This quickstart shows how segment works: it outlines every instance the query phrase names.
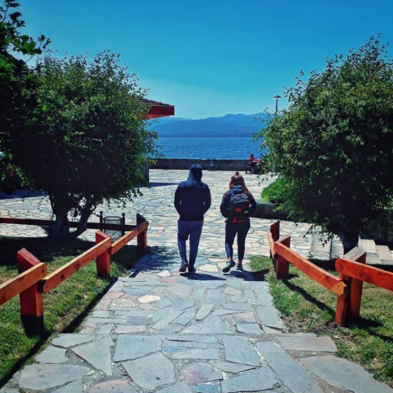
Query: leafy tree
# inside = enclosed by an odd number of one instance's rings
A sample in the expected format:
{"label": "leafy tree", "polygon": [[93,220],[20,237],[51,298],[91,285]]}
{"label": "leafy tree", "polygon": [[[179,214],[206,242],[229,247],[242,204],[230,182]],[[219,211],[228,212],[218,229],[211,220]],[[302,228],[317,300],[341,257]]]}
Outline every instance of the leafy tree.
{"label": "leafy tree", "polygon": [[346,251],[356,246],[359,233],[371,220],[375,220],[388,203],[393,191],[392,165],[393,161],[393,64],[387,53],[386,45],[381,45],[378,38],[371,37],[369,42],[356,51],[351,50],[347,56],[340,55],[328,60],[324,72],[312,72],[307,83],[302,81],[302,72],[295,86],[285,90],[290,104],[288,109],[280,112],[258,136],[269,151],[269,166],[277,171],[284,184],[284,202],[282,206],[296,220],[308,222],[321,226],[323,232],[339,235]]}
{"label": "leafy tree", "polygon": [[[88,219],[97,206],[105,200],[113,199],[123,201],[141,193],[137,187],[145,182],[140,169],[150,161],[149,156],[154,155],[156,134],[147,130],[145,117],[148,109],[143,103],[144,91],[138,87],[136,75],[129,75],[127,68],[119,64],[119,56],[108,52],[104,52],[89,62],[86,55],[58,58],[49,53],[37,62],[35,73],[38,83],[36,94],[38,104],[30,129],[23,128],[12,135],[12,152],[16,163],[22,168],[31,185],[48,193],[55,218],[55,224],[50,230],[49,236],[60,238],[74,238],[85,230]],[[79,218],[78,228],[70,233],[69,218]]]}
{"label": "leafy tree", "polygon": [[[21,13],[14,10],[20,5],[14,0],[4,0],[0,6],[0,149],[5,155],[2,159],[1,167],[2,165],[0,184],[7,179],[9,180],[9,175],[16,170],[12,165],[12,156],[10,155],[8,143],[10,134],[18,128],[27,127],[26,120],[29,112],[34,106],[34,100],[30,93],[34,91],[37,82],[35,76],[28,67],[24,58],[29,57],[30,58],[41,53],[43,48],[49,44],[49,40],[42,36],[37,39],[37,42],[27,35],[21,33],[21,29],[25,27],[25,23],[21,18]],[[19,59],[14,56],[22,56],[23,58]]]}

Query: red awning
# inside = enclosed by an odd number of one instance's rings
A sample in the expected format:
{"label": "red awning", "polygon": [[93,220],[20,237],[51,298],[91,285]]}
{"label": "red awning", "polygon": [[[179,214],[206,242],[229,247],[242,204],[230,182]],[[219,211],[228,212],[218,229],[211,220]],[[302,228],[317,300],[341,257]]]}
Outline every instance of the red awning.
{"label": "red awning", "polygon": [[151,119],[156,118],[170,116],[174,115],[175,111],[175,109],[173,105],[167,104],[160,102],[145,99],[144,98],[143,103],[150,106],[150,108],[149,112],[147,116],[147,119]]}

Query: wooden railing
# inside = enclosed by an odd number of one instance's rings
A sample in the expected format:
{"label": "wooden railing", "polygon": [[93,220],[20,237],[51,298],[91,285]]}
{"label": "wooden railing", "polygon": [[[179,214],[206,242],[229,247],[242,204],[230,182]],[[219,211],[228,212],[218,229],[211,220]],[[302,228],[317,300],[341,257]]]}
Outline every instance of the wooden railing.
{"label": "wooden railing", "polygon": [[[39,327],[43,325],[43,294],[49,292],[90,262],[96,259],[97,275],[100,277],[106,277],[110,275],[110,257],[116,253],[130,241],[137,237],[137,247],[142,250],[147,250],[147,234],[148,222],[141,215],[137,214],[137,226],[133,225],[131,231],[127,233],[112,244],[112,238],[100,231],[96,231],[96,245],[55,271],[47,275],[47,268],[46,264],[41,262],[25,249],[18,251],[17,256],[18,271],[19,275],[11,279],[0,285],[0,305],[6,302],[15,296],[20,295],[21,314],[23,323],[29,325],[34,325]],[[111,225],[114,229],[118,229],[116,225]]]}
{"label": "wooden railing", "polygon": [[393,273],[370,266],[366,265],[366,252],[360,248],[355,248],[341,258],[337,258],[335,268],[340,274],[339,278],[314,264],[294,251],[290,249],[291,236],[280,237],[280,221],[277,221],[271,225],[267,235],[270,251],[270,256],[273,260],[277,279],[284,279],[288,277],[289,269],[289,265],[291,264],[315,281],[337,295],[337,302],[335,320],[338,325],[345,326],[359,318],[363,286],[363,282],[369,283],[393,292]]}
{"label": "wooden railing", "polygon": [[356,248],[352,250],[342,258],[337,259],[336,264],[336,270],[341,274],[339,278],[333,275],[309,261],[294,251],[290,249],[290,236],[280,237],[280,222],[278,221],[271,225],[270,229],[267,233],[267,237],[270,250],[270,255],[273,260],[277,279],[283,279],[287,278],[289,271],[289,264],[293,265],[315,281],[337,295],[337,302],[335,318],[335,322],[341,326],[345,326],[349,323],[359,318],[363,282],[367,282],[380,287],[393,291],[393,273],[365,265],[366,259],[366,252],[360,248]]}

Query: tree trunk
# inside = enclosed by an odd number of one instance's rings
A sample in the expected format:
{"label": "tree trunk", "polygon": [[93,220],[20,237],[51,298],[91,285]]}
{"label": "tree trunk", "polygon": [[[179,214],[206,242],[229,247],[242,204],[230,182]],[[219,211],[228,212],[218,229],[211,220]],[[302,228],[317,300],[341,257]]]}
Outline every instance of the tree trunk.
{"label": "tree trunk", "polygon": [[71,239],[75,239],[87,229],[87,223],[90,216],[94,210],[94,208],[92,208],[90,203],[86,203],[84,208],[83,208],[77,229],[74,231],[70,232],[70,224],[68,218],[68,214],[70,209],[65,208],[63,204],[57,200],[54,196],[50,197],[53,212],[56,218],[53,226],[49,229],[48,236],[53,239],[62,240]]}
{"label": "tree trunk", "polygon": [[49,238],[56,239],[63,239],[67,238],[69,231],[68,209],[61,203],[58,202],[55,197],[51,196],[50,199],[52,210],[56,218],[53,226],[49,229],[48,234]]}
{"label": "tree trunk", "polygon": [[339,229],[337,234],[339,237],[343,245],[344,251],[344,255],[348,253],[349,251],[358,246],[359,237],[359,233],[351,233],[343,229]]}

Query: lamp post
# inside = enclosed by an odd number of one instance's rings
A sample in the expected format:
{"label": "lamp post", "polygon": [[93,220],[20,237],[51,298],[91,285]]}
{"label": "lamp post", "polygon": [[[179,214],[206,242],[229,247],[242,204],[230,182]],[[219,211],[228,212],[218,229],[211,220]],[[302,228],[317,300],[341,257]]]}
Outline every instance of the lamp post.
{"label": "lamp post", "polygon": [[277,117],[278,109],[278,99],[279,99],[282,97],[278,95],[274,95],[276,96],[272,97],[276,99],[275,114]]}

